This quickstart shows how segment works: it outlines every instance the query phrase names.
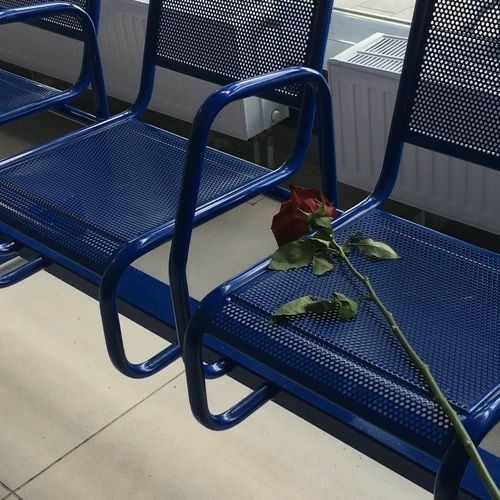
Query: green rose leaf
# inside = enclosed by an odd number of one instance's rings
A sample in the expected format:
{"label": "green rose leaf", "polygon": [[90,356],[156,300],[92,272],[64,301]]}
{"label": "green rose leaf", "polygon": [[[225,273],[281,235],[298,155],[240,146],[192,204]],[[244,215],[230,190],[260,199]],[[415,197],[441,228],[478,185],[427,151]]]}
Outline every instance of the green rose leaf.
{"label": "green rose leaf", "polygon": [[342,246],[342,250],[346,255],[349,254],[352,248],[352,244],[364,239],[364,237],[362,233],[358,231],[347,238]]}
{"label": "green rose leaf", "polygon": [[308,313],[316,313],[320,314],[328,312],[332,312],[336,314],[340,320],[349,320],[356,316],[358,311],[358,304],[353,300],[341,293],[335,293],[332,299],[318,300],[311,296],[305,296],[294,300],[280,307],[271,317],[271,322],[275,322],[289,317],[296,316]]}
{"label": "green rose leaf", "polygon": [[332,229],[331,227],[332,219],[329,217],[324,216],[315,219],[312,224],[314,228],[320,228],[328,230],[331,234]]}
{"label": "green rose leaf", "polygon": [[311,238],[302,238],[300,239],[282,246],[275,252],[269,265],[269,269],[279,271],[284,271],[304,267],[310,264],[312,260],[317,247],[317,245],[311,242]]}
{"label": "green rose leaf", "polygon": [[272,314],[271,318],[271,322],[276,322],[285,318],[300,315],[308,312],[308,307],[316,302],[315,298],[311,296],[304,296],[287,303],[282,306]]}
{"label": "green rose leaf", "polygon": [[385,243],[376,241],[370,238],[364,238],[357,241],[351,243],[352,245],[357,247],[362,254],[368,257],[374,258],[382,260],[388,260],[397,259],[401,258],[394,249]]}
{"label": "green rose leaf", "polygon": [[358,304],[353,300],[341,293],[335,293],[333,298],[329,300],[323,300],[317,301],[307,307],[308,312],[318,313],[333,312],[337,314],[340,320],[349,320],[356,316],[358,311]]}
{"label": "green rose leaf", "polygon": [[331,242],[318,238],[304,237],[293,242],[286,244],[281,247],[273,254],[272,259],[268,267],[269,269],[277,271],[284,271],[292,269],[296,269],[308,266],[313,260],[314,254],[319,250],[327,248]]}
{"label": "green rose leaf", "polygon": [[350,253],[351,249],[351,242],[350,240],[346,240],[344,244],[342,245],[342,249],[343,251],[346,255]]}
{"label": "green rose leaf", "polygon": [[339,318],[343,320],[347,320],[351,319],[357,315],[358,311],[358,305],[356,301],[352,299],[341,293],[335,293],[334,300],[338,305],[338,312]]}
{"label": "green rose leaf", "polygon": [[316,254],[313,258],[312,264],[313,272],[316,276],[321,276],[331,271],[334,267],[334,263],[328,254]]}

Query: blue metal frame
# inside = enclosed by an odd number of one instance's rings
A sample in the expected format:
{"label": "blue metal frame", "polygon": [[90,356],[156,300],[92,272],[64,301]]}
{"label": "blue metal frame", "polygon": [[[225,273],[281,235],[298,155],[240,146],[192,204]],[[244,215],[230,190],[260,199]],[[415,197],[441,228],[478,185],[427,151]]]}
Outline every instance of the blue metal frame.
{"label": "blue metal frame", "polygon": [[[318,98],[319,102],[322,135],[320,139],[323,162],[334,163],[333,152],[328,146],[327,133],[333,134],[333,124],[330,95],[327,83],[318,72],[305,68],[290,68],[285,70],[239,82],[223,87],[210,96],[201,107],[194,120],[188,151],[184,176],[184,184],[197,191],[199,183],[209,131],[213,121],[221,110],[230,103],[291,82],[303,82],[310,86]],[[181,336],[178,345],[171,346],[144,363],[135,366],[128,361],[124,353],[116,304],[116,294],[122,274],[134,260],[171,239],[174,232],[174,220],[167,224],[150,232],[131,242],[118,253],[109,265],[102,278],[100,288],[101,313],[109,354],[116,367],[127,376],[141,378],[149,376],[166,366],[180,354]],[[299,124],[298,135],[301,139],[297,141],[291,156],[279,169],[249,183],[244,187],[196,209],[196,197],[194,201],[191,224],[198,224],[214,217],[258,195],[270,190],[291,177],[303,162],[312,132],[313,101],[309,100],[310,104],[304,107]],[[210,377],[220,376],[232,367],[222,361],[203,370]],[[325,191],[332,199],[337,200],[336,180],[325,173],[324,183],[327,187]],[[184,306],[189,309],[190,301],[186,280],[184,275],[185,293],[186,291]],[[324,168],[323,172],[333,172],[331,168]],[[171,276],[176,280],[179,276],[174,272]],[[183,199],[180,206],[186,206]],[[178,327],[178,332],[185,331]],[[311,99],[310,95],[305,99]]]}
{"label": "blue metal frame", "polygon": [[[199,224],[214,217],[255,196],[273,189],[278,193],[278,185],[289,178],[303,162],[310,143],[315,113],[315,95],[318,100],[322,125],[320,129],[323,136],[321,140],[322,162],[333,163],[333,151],[329,148],[328,137],[333,135],[331,101],[328,86],[322,75],[313,69],[296,67],[234,83],[221,88],[208,98],[200,109],[194,121],[186,163],[186,171],[201,169],[209,129],[216,115],[230,102],[247,97],[261,94],[291,83],[304,83],[309,88],[304,93],[295,145],[289,159],[278,169],[250,182],[243,188],[235,190],[198,208],[194,216],[194,223]],[[100,281],[100,304],[107,349],[113,363],[118,370],[129,377],[138,378],[148,377],[169,364],[180,355],[181,340],[142,363],[134,364],[129,362],[124,349],[116,302],[121,277],[133,261],[171,239],[174,231],[173,220],[127,243],[108,265],[101,277],[30,237],[0,221],[0,232],[43,256],[48,260],[59,264],[80,276]],[[15,161],[32,157],[122,121],[137,119],[149,103],[153,90],[156,67],[160,63],[156,53],[156,47],[162,0],[150,0],[140,87],[136,101],[128,110],[116,116],[65,136],[33,150],[0,163],[0,169]],[[314,33],[310,64],[320,70],[322,66],[331,10],[330,0],[325,0],[321,5]],[[332,200],[337,201],[336,179],[329,176],[335,169],[324,167],[325,194]],[[231,369],[231,364],[223,361],[204,367],[204,373],[208,378],[219,376]]]}
{"label": "blue metal frame", "polygon": [[[218,339],[205,335],[211,316],[221,308],[226,297],[243,285],[248,283],[265,270],[269,260],[264,261],[214,290],[199,305],[195,312],[191,312],[186,274],[186,268],[200,179],[203,148],[196,144],[204,141],[213,116],[210,109],[203,113],[196,125],[186,167],[180,204],[176,220],[176,229],[172,244],[169,270],[175,317],[179,338],[184,338],[183,351],[191,408],[194,415],[201,424],[213,430],[223,430],[236,425],[255,411],[279,390],[289,391],[306,402],[334,416],[343,412],[333,401],[327,401],[304,387]],[[360,217],[384,203],[388,198],[396,182],[405,140],[405,129],[408,122],[411,99],[417,84],[417,78],[425,47],[424,41],[429,28],[433,12],[433,2],[421,0],[417,4],[408,44],[409,50],[406,57],[381,175],[372,193],[360,203],[340,216],[333,224],[336,229]],[[228,410],[218,415],[211,414],[208,404],[205,381],[201,365],[203,344],[269,381]],[[435,498],[453,499],[458,492],[468,458],[459,440],[455,439],[442,459],[436,478]],[[500,388],[496,388],[471,414],[464,422],[476,445],[493,427],[500,417]],[[430,457],[414,447],[404,444],[354,415],[348,414],[344,419],[352,422],[370,437],[404,454],[417,463],[428,463]],[[333,191],[326,180],[335,180],[335,161],[322,162],[323,187],[327,195]],[[322,149],[330,149],[330,157],[334,159],[333,144],[323,145]],[[330,128],[323,117],[320,125]]]}
{"label": "blue metal frame", "polygon": [[[0,124],[4,124],[40,111],[54,108],[63,113],[85,122],[90,122],[96,119],[105,119],[109,117],[109,112],[97,40],[100,0],[93,0],[89,3],[88,12],[69,2],[57,2],[0,10],[0,24],[19,22],[33,23],[40,27],[46,27],[37,21],[55,16],[64,15],[73,17],[79,20],[82,26],[82,40],[84,44],[84,49],[80,74],[75,84],[70,88],[55,95],[31,103],[14,110],[0,114]],[[68,106],[68,103],[78,98],[88,87],[92,83],[95,105],[96,117]],[[51,27],[50,30],[65,36],[69,36],[67,30]]]}
{"label": "blue metal frame", "polygon": [[305,159],[312,131],[314,107],[311,92],[316,97],[319,122],[319,141],[323,191],[329,199],[338,204],[337,184],[335,174],[335,153],[331,143],[333,136],[333,119],[330,94],[328,85],[320,73],[314,70],[305,68],[291,68],[276,73],[259,77],[224,87],[207,99],[195,117],[184,171],[182,192],[177,213],[176,224],[180,224],[173,238],[169,269],[172,288],[172,297],[176,314],[176,323],[181,342],[191,315],[186,269],[192,229],[195,220],[197,200],[208,136],[212,123],[223,108],[235,100],[246,98],[294,82],[301,82],[308,85],[309,89],[305,97],[308,102],[300,116],[297,133],[297,141],[289,159],[277,170],[255,181],[235,194],[235,201],[225,200],[223,207],[225,211],[232,206],[278,186],[290,178],[300,167]]}
{"label": "blue metal frame", "polygon": [[[226,85],[234,83],[229,79],[221,76],[215,77],[210,72],[204,71],[186,70],[183,64],[166,64],[157,54],[157,34],[160,28],[162,5],[161,0],[150,0],[149,6],[140,89],[136,101],[132,107],[132,113],[136,116],[140,115],[147,107],[152,95],[156,71],[156,65],[184,73],[197,78],[213,82],[219,85]],[[312,34],[310,43],[309,56],[303,65],[321,72],[323,65],[327,39],[330,28],[331,14],[333,6],[333,0],[320,0],[318,4],[318,8],[314,18],[313,25],[310,29]],[[259,93],[270,92],[274,88],[269,88]],[[272,100],[283,100],[274,95]],[[290,105],[284,98],[285,104]]]}
{"label": "blue metal frame", "polygon": [[[331,419],[326,428],[318,422],[317,412],[309,413],[311,408],[320,407],[313,395],[303,390],[305,396],[310,396],[310,401],[305,397],[303,403],[297,407],[300,415],[314,425],[319,425],[324,430],[338,435],[339,427],[338,423],[342,423],[353,429],[357,435],[369,438],[364,441],[367,445],[362,448],[373,458],[377,458],[384,448],[396,453],[406,462],[410,461],[418,466],[418,472],[412,473],[412,479],[418,481],[426,477],[426,473],[436,474],[440,464],[436,458],[410,446],[384,431],[347,411],[340,406],[331,404],[328,411],[321,411]],[[123,275],[118,290],[118,298],[139,312],[139,317],[132,312],[133,319],[147,328],[151,327],[150,320],[156,321],[169,328],[175,328],[173,311],[170,303],[165,303],[164,297],[170,295],[170,286],[130,266]],[[468,466],[461,485],[461,489],[479,498],[487,498],[487,494],[473,467]],[[479,450],[490,471],[500,470],[500,457],[496,457],[484,450]],[[211,349],[221,353],[224,348],[230,348],[226,355],[238,361],[238,352],[229,346],[218,345],[217,339],[209,338]],[[248,386],[250,374],[242,371],[234,373],[235,378]],[[286,409],[290,398],[280,392],[277,404],[283,403]],[[64,271],[62,276],[56,270],[55,275],[67,280],[74,285],[73,279]],[[388,463],[383,460],[384,464],[391,467],[391,463],[395,465],[394,470],[398,471],[402,461]],[[192,299],[192,308],[196,309],[198,302]],[[96,278],[91,282],[98,286],[100,281]],[[237,363],[240,366],[245,364],[244,359]],[[148,290],[148,295],[144,294],[144,290]],[[162,334],[166,331],[161,327]],[[351,442],[355,447],[357,442]],[[343,432],[341,438],[345,437]]]}

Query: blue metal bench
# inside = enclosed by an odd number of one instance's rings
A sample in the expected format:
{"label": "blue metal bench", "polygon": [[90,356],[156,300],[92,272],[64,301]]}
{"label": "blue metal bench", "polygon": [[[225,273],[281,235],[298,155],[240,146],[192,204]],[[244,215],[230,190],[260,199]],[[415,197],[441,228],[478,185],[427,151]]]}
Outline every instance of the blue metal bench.
{"label": "blue metal bench", "polygon": [[97,45],[96,31],[98,24],[100,0],[77,0],[56,3],[49,0],[0,0],[0,25],[15,22],[25,22],[63,36],[82,41],[84,46],[81,70],[77,82],[67,90],[61,91],[5,70],[0,70],[0,125],[46,109],[56,109],[73,117],[86,121],[95,121],[95,117],[68,105],[81,95],[92,82],[97,118],[108,118],[109,114]]}
{"label": "blue metal bench", "polygon": [[[267,190],[290,176],[301,165],[308,148],[314,119],[315,99],[319,99],[323,121],[321,129],[332,135],[332,120],[328,87],[319,71],[322,67],[332,5],[328,0],[287,1],[278,3],[256,0],[250,1],[212,2],[185,0],[150,0],[141,85],[136,102],[124,113],[76,132],[29,152],[0,163],[0,233],[9,238],[0,251],[10,255],[18,244],[37,252],[37,257],[0,279],[0,287],[10,285],[53,262],[100,285],[100,305],[108,351],[115,367],[130,377],[148,377],[180,356],[180,347],[176,343],[143,363],[133,364],[127,360],[122,340],[116,301],[117,288],[122,275],[133,261],[172,238],[184,166],[203,157],[206,166],[197,203],[196,222],[200,223]],[[279,170],[273,171],[206,147],[208,129],[219,111],[229,103],[253,95],[260,95],[302,109],[296,143],[290,157]],[[228,84],[210,96],[197,115],[196,123],[203,123],[203,128],[195,127],[190,141],[139,121],[138,117],[146,108],[152,94],[156,65],[220,84]],[[215,364],[205,368],[210,375],[218,375],[224,366]]]}
{"label": "blue metal bench", "polygon": [[[381,176],[373,192],[360,204],[340,216],[334,223],[338,241],[357,231],[394,247],[403,259],[379,264],[353,256],[354,265],[367,275],[421,357],[426,361],[477,445],[492,428],[500,417],[500,256],[385,213],[377,209],[389,196],[396,180],[405,142],[477,163],[478,172],[480,166],[500,169],[500,122],[498,13],[488,1],[418,0]],[[177,329],[184,341],[183,350],[191,408],[198,421],[210,429],[223,430],[237,424],[282,390],[344,422],[375,441],[427,469],[437,471],[435,498],[455,498],[468,458],[442,410],[430,399],[427,389],[373,303],[364,301],[355,320],[340,322],[330,315],[311,315],[276,324],[269,321],[271,313],[285,303],[302,296],[331,297],[336,290],[354,298],[364,294],[358,282],[340,267],[324,277],[313,276],[309,268],[283,272],[270,271],[265,260],[211,292],[194,311],[190,309],[186,267],[198,189],[206,167],[199,158],[187,164],[170,258],[170,276]],[[215,415],[210,412],[201,362],[202,344],[268,381],[226,412]],[[335,168],[333,157],[323,158],[324,191],[331,196]],[[500,480],[500,458],[492,457],[491,471]],[[332,137],[326,139],[333,150]],[[191,152],[199,146],[191,142]]]}

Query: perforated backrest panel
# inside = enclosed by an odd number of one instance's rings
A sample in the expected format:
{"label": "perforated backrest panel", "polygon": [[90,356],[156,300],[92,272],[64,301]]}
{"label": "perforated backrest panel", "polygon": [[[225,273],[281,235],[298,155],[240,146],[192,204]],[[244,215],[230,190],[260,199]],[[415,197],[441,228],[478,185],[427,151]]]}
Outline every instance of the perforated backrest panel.
{"label": "perforated backrest panel", "polygon": [[[320,29],[316,29],[318,12],[330,1],[324,0],[161,0],[161,15],[156,51],[159,65],[216,83],[223,84],[297,65],[315,66],[311,63],[312,51],[324,51],[324,42],[316,39],[323,36]],[[290,87],[276,93],[279,101],[298,101],[299,89]]]}
{"label": "perforated backrest panel", "polygon": [[[500,3],[496,0],[436,0],[430,26],[426,38],[426,46],[421,63],[419,79],[412,100],[407,134],[409,142],[457,155],[496,168],[500,168]],[[415,47],[408,48],[415,51]]]}
{"label": "perforated backrest panel", "polygon": [[[30,23],[48,30],[62,33],[69,36],[73,36],[79,38],[82,32],[82,28],[80,22],[74,17],[64,15],[45,19]],[[0,0],[0,9],[8,8],[23,7],[33,5],[53,2],[55,0]],[[66,0],[84,9],[92,16],[92,12],[95,7],[98,7],[98,0]]]}

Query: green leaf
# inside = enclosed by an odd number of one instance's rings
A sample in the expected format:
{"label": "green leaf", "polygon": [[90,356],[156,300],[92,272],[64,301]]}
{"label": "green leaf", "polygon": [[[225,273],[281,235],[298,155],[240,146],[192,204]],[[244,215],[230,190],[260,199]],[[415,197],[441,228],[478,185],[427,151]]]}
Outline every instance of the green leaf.
{"label": "green leaf", "polygon": [[315,234],[315,236],[309,238],[313,245],[315,246],[316,250],[327,249],[330,245],[330,241],[324,238],[324,235],[320,235],[317,238]]}
{"label": "green leaf", "polygon": [[284,245],[277,250],[274,254],[268,268],[272,270],[283,271],[305,267],[309,265],[313,260],[314,254],[319,250],[326,249],[330,245],[330,241],[314,237],[304,237],[292,242]]}
{"label": "green leaf", "polygon": [[289,317],[296,316],[308,313],[315,313],[320,314],[330,312],[335,313],[340,320],[349,320],[356,316],[358,309],[358,304],[353,300],[341,293],[335,293],[332,299],[316,299],[311,296],[305,296],[294,300],[280,307],[271,317],[270,322],[276,322]]}
{"label": "green leaf", "polygon": [[300,239],[282,246],[275,252],[269,265],[269,269],[279,271],[284,271],[304,267],[310,264],[312,260],[317,247],[317,245],[311,242],[311,238],[302,238]]}
{"label": "green leaf", "polygon": [[307,308],[307,312],[319,314],[330,312],[336,312],[338,309],[338,304],[333,300],[324,299],[322,300],[318,300],[311,304]]}
{"label": "green leaf", "polygon": [[335,293],[333,300],[338,304],[338,312],[339,318],[343,320],[347,320],[351,319],[357,315],[358,311],[358,305],[356,301],[352,299],[341,293]]}
{"label": "green leaf", "polygon": [[353,300],[341,293],[335,293],[333,298],[329,300],[320,300],[313,303],[308,306],[307,307],[308,312],[320,313],[331,312],[335,312],[340,320],[349,320],[356,316],[358,311],[358,304]]}
{"label": "green leaf", "polygon": [[312,265],[313,273],[317,276],[321,276],[331,271],[334,267],[334,263],[328,254],[316,254],[313,258]]}
{"label": "green leaf", "polygon": [[308,307],[316,302],[315,298],[311,296],[304,296],[287,303],[282,306],[272,314],[271,318],[271,322],[276,322],[285,318],[303,314],[308,312]]}
{"label": "green leaf", "polygon": [[351,242],[348,240],[346,240],[342,246],[342,249],[343,251],[346,255],[350,253],[351,249]]}
{"label": "green leaf", "polygon": [[[318,229],[317,230],[312,238],[314,239],[323,241],[327,243],[328,244],[324,246],[330,246],[333,240],[333,231],[330,225],[328,223],[328,227],[324,227],[320,226],[320,227],[314,229]],[[330,221],[331,219],[326,218]]]}
{"label": "green leaf", "polygon": [[356,246],[362,254],[368,257],[384,260],[398,259],[401,258],[390,246],[382,242],[375,241],[370,238],[364,238],[352,243],[352,245]]}
{"label": "green leaf", "polygon": [[326,229],[331,232],[332,230],[331,226],[332,220],[332,218],[322,216],[324,217],[319,217],[314,220],[313,225],[314,227],[319,229],[320,228]]}
{"label": "green leaf", "polygon": [[351,243],[356,243],[361,240],[366,239],[361,231],[357,231],[359,232],[354,233],[348,237],[348,241]]}

